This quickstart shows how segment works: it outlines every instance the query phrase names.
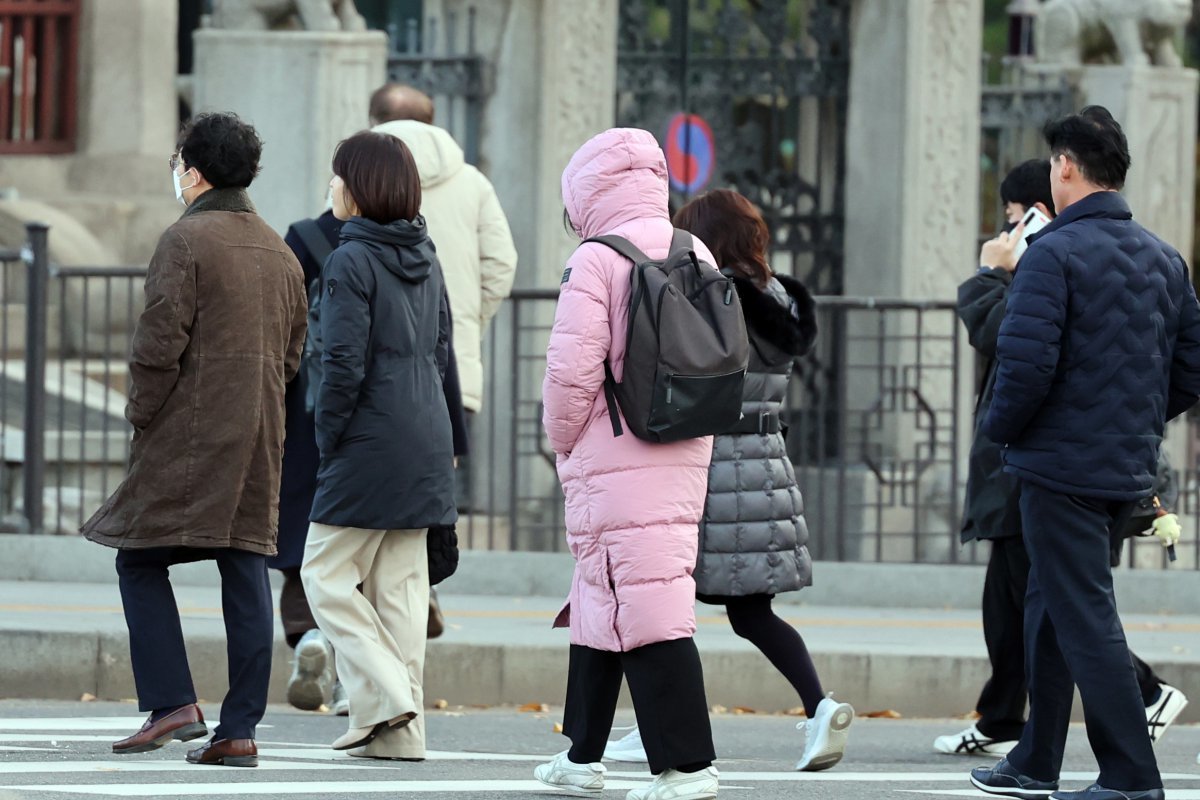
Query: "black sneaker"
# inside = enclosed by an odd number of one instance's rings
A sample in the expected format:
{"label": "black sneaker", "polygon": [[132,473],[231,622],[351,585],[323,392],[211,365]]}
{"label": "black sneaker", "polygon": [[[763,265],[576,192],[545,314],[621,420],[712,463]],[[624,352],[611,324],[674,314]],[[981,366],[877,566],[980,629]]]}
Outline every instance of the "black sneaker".
{"label": "black sneaker", "polygon": [[1124,791],[1107,789],[1096,783],[1086,789],[1077,791],[1062,791],[1054,792],[1050,797],[1054,800],[1165,800],[1165,789],[1135,790],[1128,790]]}
{"label": "black sneaker", "polygon": [[[985,793],[1015,798],[1019,800],[1039,800],[1050,797],[1058,788],[1058,781],[1040,781],[1021,774],[1004,758],[994,767],[980,767],[972,770],[970,777],[971,783],[977,788]],[[1100,800],[1089,796],[1086,800]]]}

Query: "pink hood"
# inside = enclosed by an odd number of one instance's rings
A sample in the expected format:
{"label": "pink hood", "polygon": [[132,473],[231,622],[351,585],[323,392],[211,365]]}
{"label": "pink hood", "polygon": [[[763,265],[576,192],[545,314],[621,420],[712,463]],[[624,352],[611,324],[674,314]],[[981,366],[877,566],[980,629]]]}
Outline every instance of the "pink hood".
{"label": "pink hood", "polygon": [[562,196],[570,220],[577,234],[584,238],[601,235],[628,221],[657,217],[666,219],[668,204],[668,173],[664,155],[656,139],[646,130],[616,127],[597,135],[584,144],[571,159],[562,176]]}

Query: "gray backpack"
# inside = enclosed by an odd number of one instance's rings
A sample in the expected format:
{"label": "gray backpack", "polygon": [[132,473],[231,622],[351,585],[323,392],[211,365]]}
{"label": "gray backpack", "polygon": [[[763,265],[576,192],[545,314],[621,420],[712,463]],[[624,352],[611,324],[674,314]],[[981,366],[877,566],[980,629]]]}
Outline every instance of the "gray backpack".
{"label": "gray backpack", "polygon": [[607,360],[605,390],[614,436],[623,435],[617,405],[635,436],[651,442],[664,443],[728,432],[740,420],[743,384],[748,362],[748,337],[741,306],[732,281],[696,257],[689,233],[676,230],[666,259],[652,260],[625,238],[611,235],[586,239],[611,248],[633,262],[623,380],[618,385]]}

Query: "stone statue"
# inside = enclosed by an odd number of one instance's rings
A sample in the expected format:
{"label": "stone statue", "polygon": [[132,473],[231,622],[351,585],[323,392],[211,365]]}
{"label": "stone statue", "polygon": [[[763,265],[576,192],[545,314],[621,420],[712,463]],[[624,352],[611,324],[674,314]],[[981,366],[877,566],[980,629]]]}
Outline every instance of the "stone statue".
{"label": "stone statue", "polygon": [[1175,48],[1175,40],[1192,15],[1192,0],[1048,0],[1040,8],[1035,29],[1036,51],[1039,61],[1073,67],[1086,61],[1115,61],[1129,65],[1181,66],[1181,59]]}
{"label": "stone statue", "polygon": [[287,25],[293,18],[298,17],[302,29],[312,31],[365,31],[367,27],[364,18],[358,13],[353,0],[215,0],[210,25],[215,28],[253,30],[269,30]]}

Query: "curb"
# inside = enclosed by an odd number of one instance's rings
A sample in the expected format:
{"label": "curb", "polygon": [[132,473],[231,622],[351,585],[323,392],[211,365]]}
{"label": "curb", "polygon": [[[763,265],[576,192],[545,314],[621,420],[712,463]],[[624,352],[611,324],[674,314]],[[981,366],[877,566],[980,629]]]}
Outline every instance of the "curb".
{"label": "curb", "polygon": [[[989,673],[988,660],[981,656],[847,652],[813,652],[813,658],[827,688],[862,713],[891,709],[906,717],[956,717],[970,712]],[[0,697],[78,700],[87,692],[102,700],[126,700],[135,696],[126,635],[52,631],[0,630],[0,651],[7,653]],[[427,652],[425,696],[427,705],[443,699],[452,706],[488,706],[544,703],[558,707],[565,696],[568,652],[565,639],[562,646],[472,645],[448,639],[430,642]],[[757,651],[701,649],[709,704],[770,714],[801,705],[794,691]],[[198,697],[206,702],[220,702],[226,687],[225,642],[221,636],[191,636],[187,645]],[[1200,662],[1155,662],[1163,678],[1193,698],[1200,697]],[[292,656],[284,642],[276,640],[269,701],[282,704]],[[1200,703],[1191,703],[1179,722],[1200,722]],[[1075,714],[1081,719],[1081,704],[1075,703]],[[628,706],[628,696],[623,694],[622,705]]]}

